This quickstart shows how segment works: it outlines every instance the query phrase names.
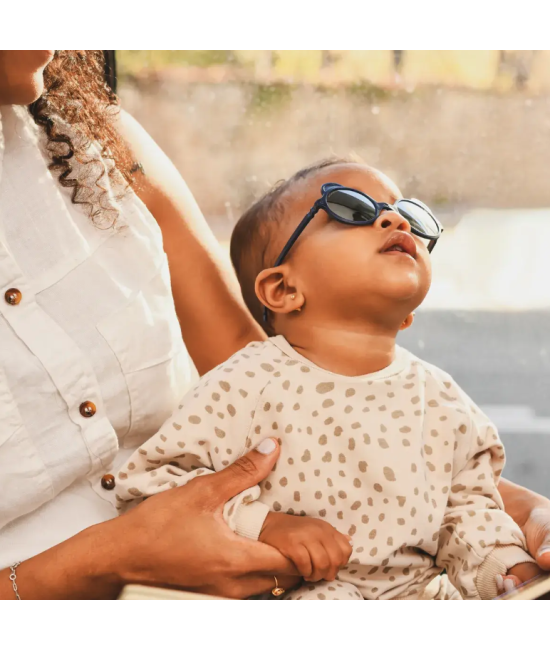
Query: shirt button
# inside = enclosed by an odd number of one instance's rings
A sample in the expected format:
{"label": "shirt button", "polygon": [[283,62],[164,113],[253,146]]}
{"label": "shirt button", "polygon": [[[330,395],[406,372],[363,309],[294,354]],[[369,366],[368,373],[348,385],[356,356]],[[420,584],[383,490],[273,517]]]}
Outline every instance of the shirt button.
{"label": "shirt button", "polygon": [[88,418],[93,416],[96,412],[96,405],[90,401],[86,401],[81,404],[79,408],[80,414],[84,417]]}
{"label": "shirt button", "polygon": [[111,474],[105,474],[101,479],[101,485],[104,489],[109,490],[111,490],[115,488],[115,477]]}
{"label": "shirt button", "polygon": [[17,305],[21,302],[22,296],[21,292],[15,288],[9,288],[5,293],[5,300],[8,304],[13,305]]}

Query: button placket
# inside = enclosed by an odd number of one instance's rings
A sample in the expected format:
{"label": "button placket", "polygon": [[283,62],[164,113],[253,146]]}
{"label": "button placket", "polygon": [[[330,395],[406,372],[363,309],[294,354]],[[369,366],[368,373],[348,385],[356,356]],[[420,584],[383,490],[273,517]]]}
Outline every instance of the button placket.
{"label": "button placket", "polygon": [[[74,341],[51,317],[36,301],[34,289],[26,279],[0,238],[0,291],[0,312],[10,324],[16,334],[39,360],[51,377],[61,397],[67,404],[69,418],[80,427],[81,433],[89,450],[91,463],[90,476],[102,468],[107,469],[116,454],[118,445],[115,431],[103,411],[96,377],[93,368]],[[87,395],[97,397],[95,403],[85,399]],[[97,413],[99,407],[101,414]]]}

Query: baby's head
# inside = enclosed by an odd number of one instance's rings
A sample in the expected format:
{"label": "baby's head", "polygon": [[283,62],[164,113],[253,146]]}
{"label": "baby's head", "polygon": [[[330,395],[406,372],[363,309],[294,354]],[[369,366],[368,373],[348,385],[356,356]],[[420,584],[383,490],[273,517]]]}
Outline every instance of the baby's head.
{"label": "baby's head", "polygon": [[[285,245],[299,224],[322,194],[321,187],[329,182],[364,192],[378,202],[393,205],[402,195],[390,178],[363,163],[331,159],[301,170],[288,180],[277,186],[248,209],[236,225],[231,240],[231,258],[239,280],[245,302],[255,318],[269,334],[289,334],[294,327],[313,326],[359,328],[367,323],[398,331],[427,294],[431,280],[431,266],[427,240],[411,233],[410,223],[396,211],[384,211],[372,225],[356,226],[344,224],[330,217],[324,210],[320,210],[299,236],[280,266],[273,267]],[[410,252],[387,250],[390,239]],[[267,307],[267,322],[262,318]]]}

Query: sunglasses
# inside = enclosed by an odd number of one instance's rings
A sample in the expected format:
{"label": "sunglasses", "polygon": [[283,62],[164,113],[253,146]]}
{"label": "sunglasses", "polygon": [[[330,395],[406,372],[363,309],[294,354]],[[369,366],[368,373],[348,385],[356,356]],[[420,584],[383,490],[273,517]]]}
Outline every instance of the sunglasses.
{"label": "sunglasses", "polygon": [[[443,231],[442,225],[427,206],[417,199],[399,199],[393,206],[385,203],[378,202],[363,192],[334,183],[327,183],[322,186],[321,191],[322,197],[318,199],[291,236],[278,257],[273,267],[280,266],[305,228],[320,210],[324,210],[330,217],[344,224],[356,226],[372,225],[385,210],[395,212],[407,220],[411,228],[411,232],[420,237],[428,240],[427,248],[430,254]],[[263,320],[267,323],[268,309],[264,308]]]}

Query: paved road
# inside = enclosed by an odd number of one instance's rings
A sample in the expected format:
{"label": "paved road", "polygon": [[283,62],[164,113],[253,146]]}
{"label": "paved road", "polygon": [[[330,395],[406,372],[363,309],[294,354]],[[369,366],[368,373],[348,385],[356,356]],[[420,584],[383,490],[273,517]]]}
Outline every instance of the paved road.
{"label": "paved road", "polygon": [[423,311],[419,310],[413,327],[400,335],[399,343],[422,358],[444,369],[452,375],[464,389],[492,418],[498,426],[507,451],[508,460],[504,476],[550,496],[550,311],[528,312]]}

